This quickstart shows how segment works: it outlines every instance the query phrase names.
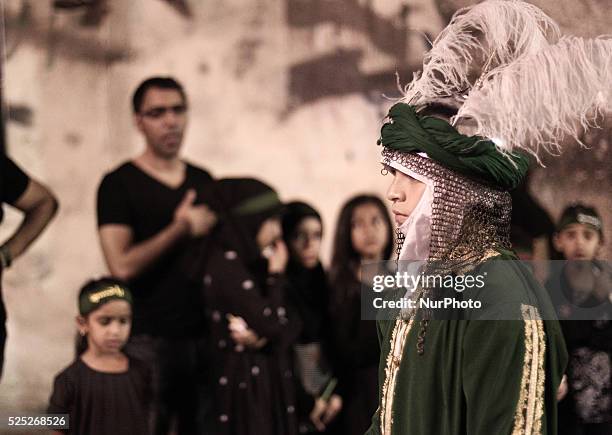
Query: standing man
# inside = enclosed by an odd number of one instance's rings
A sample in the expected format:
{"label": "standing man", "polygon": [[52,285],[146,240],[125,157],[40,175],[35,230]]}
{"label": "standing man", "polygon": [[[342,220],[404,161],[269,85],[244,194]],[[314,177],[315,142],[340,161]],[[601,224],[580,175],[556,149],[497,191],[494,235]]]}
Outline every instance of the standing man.
{"label": "standing man", "polygon": [[216,222],[216,216],[206,204],[211,204],[211,177],[207,171],[187,163],[179,157],[187,120],[187,99],[182,86],[172,77],[152,77],[140,84],[133,96],[134,122],[147,143],[144,152],[132,160],[125,162],[104,177],[98,191],[97,210],[100,242],[108,268],[113,275],[128,282],[134,294],[134,305],[132,335],[126,351],[149,361],[155,370],[154,434],[167,434],[174,424],[179,435],[201,433],[198,423],[203,405],[199,402],[203,381],[203,316],[199,284],[189,279],[182,265],[198,240],[207,234]]}
{"label": "standing man", "polygon": [[[0,223],[2,222],[3,216],[2,204],[7,203],[24,213],[24,217],[18,228],[5,242],[0,245],[0,280],[4,270],[10,267],[13,261],[25,252],[28,247],[41,233],[51,220],[57,211],[58,203],[51,191],[40,183],[32,179],[10,159],[2,153],[0,157]],[[2,298],[2,292],[0,287],[0,378],[2,374],[4,359],[4,348],[7,336],[5,327],[6,313]]]}

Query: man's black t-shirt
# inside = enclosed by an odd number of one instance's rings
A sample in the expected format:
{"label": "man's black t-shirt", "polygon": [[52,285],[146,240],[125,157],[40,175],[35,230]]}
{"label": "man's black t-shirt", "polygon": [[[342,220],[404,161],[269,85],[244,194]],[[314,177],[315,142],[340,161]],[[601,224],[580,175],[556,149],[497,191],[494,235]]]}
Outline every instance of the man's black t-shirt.
{"label": "man's black t-shirt", "polygon": [[[25,191],[29,183],[29,178],[14,162],[4,155],[0,155],[0,224],[4,218],[3,205],[7,203],[12,205],[20,198]],[[2,352],[4,333],[3,327],[6,317],[1,291],[0,294],[0,342],[0,352]],[[0,362],[0,373],[2,363]],[[0,360],[2,357],[0,354]]]}
{"label": "man's black t-shirt", "polygon": [[[29,182],[29,177],[11,160],[3,154],[0,158],[0,199],[2,204],[6,203],[10,204],[14,204],[25,191]],[[0,205],[0,223],[2,222],[4,213],[2,208]]]}
{"label": "man's black t-shirt", "polygon": [[[195,204],[206,204],[215,209],[214,198],[212,190],[212,179],[208,172],[191,165],[187,164],[184,182],[177,188],[170,187],[151,176],[129,161],[105,176],[99,187],[97,201],[98,227],[109,224],[129,225],[133,232],[133,243],[137,244],[153,237],[172,222],[175,210],[189,189],[195,190],[197,194]],[[193,240],[186,239],[178,243],[129,283],[134,297],[132,334],[148,334],[156,336],[184,337],[201,335],[203,329],[203,310],[200,293],[199,283],[193,282],[185,272],[184,263],[196,246]]]}

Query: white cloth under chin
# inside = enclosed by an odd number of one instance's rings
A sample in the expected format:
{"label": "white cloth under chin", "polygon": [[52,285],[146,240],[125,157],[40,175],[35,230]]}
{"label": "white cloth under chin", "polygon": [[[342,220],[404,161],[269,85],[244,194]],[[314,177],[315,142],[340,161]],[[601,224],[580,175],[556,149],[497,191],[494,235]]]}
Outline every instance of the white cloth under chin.
{"label": "white cloth under chin", "polygon": [[434,186],[433,181],[417,173],[395,161],[392,161],[387,164],[394,169],[419,181],[425,184],[426,187],[417,205],[413,211],[399,228],[405,238],[400,251],[399,260],[416,261],[423,261],[427,260],[429,253],[431,234],[431,222]]}

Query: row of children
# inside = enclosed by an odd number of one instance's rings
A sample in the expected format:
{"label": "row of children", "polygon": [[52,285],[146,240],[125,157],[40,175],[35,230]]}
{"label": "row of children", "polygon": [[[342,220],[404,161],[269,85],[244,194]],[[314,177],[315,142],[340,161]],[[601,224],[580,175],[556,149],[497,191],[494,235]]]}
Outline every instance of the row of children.
{"label": "row of children", "polygon": [[[255,179],[223,179],[216,184],[228,212],[219,222],[206,242],[204,255],[199,258],[207,332],[207,362],[199,375],[205,379],[203,433],[226,434],[275,434],[320,433],[352,434],[366,432],[377,405],[379,348],[374,322],[361,320],[360,297],[360,266],[363,261],[380,261],[393,255],[392,223],[383,201],[376,196],[360,195],[349,200],[341,210],[337,225],[329,274],[324,271],[319,258],[323,231],[322,219],[314,208],[302,202],[282,204],[273,188]],[[125,346],[129,338],[133,299],[127,285],[112,277],[88,282],[79,293],[77,325],[79,333],[77,357],[73,363],[56,376],[49,406],[49,413],[66,413],[70,415],[70,434],[147,434],[158,410],[154,400],[161,387],[155,369],[140,360]]]}

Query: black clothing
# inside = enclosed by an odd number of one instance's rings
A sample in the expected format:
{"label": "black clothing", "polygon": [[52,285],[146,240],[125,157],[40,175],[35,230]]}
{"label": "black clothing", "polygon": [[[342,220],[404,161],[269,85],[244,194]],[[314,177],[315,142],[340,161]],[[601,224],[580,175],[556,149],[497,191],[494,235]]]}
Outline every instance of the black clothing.
{"label": "black clothing", "polygon": [[[206,248],[206,237],[199,239],[185,239],[177,243],[141,274],[129,282],[134,301],[131,337],[125,350],[150,362],[155,371],[153,379],[154,399],[154,424],[153,433],[166,435],[171,420],[175,417],[179,434],[202,433],[203,429],[192,429],[202,424],[199,415],[205,407],[205,391],[195,374],[205,371],[202,367],[206,358],[201,338],[205,335],[204,312],[201,294],[201,281],[192,275],[192,263]],[[207,204],[213,211],[217,209],[211,176],[204,170],[187,163],[184,182],[176,188],[167,186],[128,161],[105,176],[99,188],[97,205],[98,225],[115,224],[128,225],[133,231],[133,243],[137,244],[151,238],[173,222],[175,210],[190,188],[197,193],[195,204]]]}
{"label": "black clothing", "polygon": [[[270,187],[255,179],[223,179],[216,186],[226,212],[211,237],[210,249],[202,266],[204,273],[204,292],[211,335],[212,370],[215,389],[215,413],[217,428],[212,433],[220,435],[297,435],[297,425],[293,367],[290,350],[299,332],[299,321],[286,303],[286,281],[284,275],[268,273],[268,260],[261,255],[256,236],[263,222],[278,215],[282,210],[282,205]],[[228,326],[228,314],[243,318],[250,329],[267,342],[261,347],[242,346],[233,341]]]}
{"label": "black clothing", "polygon": [[205,429],[211,427],[211,423],[207,419],[211,418],[210,388],[209,379],[209,358],[206,351],[207,344],[205,339],[153,337],[143,334],[132,337],[124,349],[125,353],[147,363],[152,368],[152,386],[156,389],[152,402],[151,410],[153,426],[153,435],[167,435],[172,425],[173,417],[176,416],[176,430],[178,434],[192,434],[209,433]]}
{"label": "black clothing", "polygon": [[549,215],[536,200],[531,194],[528,189],[529,181],[529,172],[528,175],[518,187],[510,192],[512,200],[510,238],[514,250],[524,252],[532,253],[534,239],[546,236],[548,240],[549,249],[552,255],[554,251],[551,241],[555,229],[554,224]]}
{"label": "black clothing", "polygon": [[333,336],[333,345],[335,358],[334,371],[338,376],[338,393],[343,399],[343,408],[339,416],[344,433],[351,434],[364,433],[369,427],[371,423],[371,418],[378,406],[378,367],[380,356],[380,349],[376,326],[376,321],[361,320],[361,285],[357,279],[344,283],[337,282],[332,284],[333,294],[331,306],[331,328]]}
{"label": "black clothing", "polygon": [[[296,405],[294,395],[294,381],[290,348],[299,332],[299,324],[284,303],[285,280],[282,275],[268,275],[266,262],[259,262],[246,267],[235,251],[217,245],[211,253],[204,281],[211,335],[212,363],[216,393],[215,410],[218,426],[214,434],[243,435],[297,435]],[[227,314],[243,317],[249,327],[268,342],[262,349],[253,349],[238,345],[233,341],[229,333]]]}
{"label": "black clothing", "polygon": [[[10,204],[14,204],[25,191],[28,185],[30,179],[13,161],[6,156],[0,156],[0,199],[2,204],[6,203]],[[4,213],[0,205],[0,223],[2,222]]]}
{"label": "black clothing", "polygon": [[[569,360],[567,371],[568,381],[568,395],[559,405],[561,423],[559,429],[560,434],[597,433],[598,428],[609,428],[612,423],[612,302],[598,300],[592,295],[579,302],[575,301],[577,293],[571,286],[566,274],[571,272],[562,262],[554,262],[551,275],[547,283],[547,287],[552,296],[558,310],[559,319],[568,350]],[[590,320],[575,320],[574,308],[591,307]],[[593,269],[597,268],[597,263],[592,261]]]}
{"label": "black clothing", "polygon": [[66,434],[83,435],[148,435],[148,410],[150,395],[151,373],[147,365],[137,359],[130,359],[128,371],[121,373],[106,373],[97,371],[89,367],[79,358],[55,377],[53,391],[49,402],[48,414],[63,413],[69,414],[70,430],[64,430]]}
{"label": "black clothing", "polygon": [[290,260],[287,267],[286,274],[289,283],[288,290],[288,299],[297,312],[302,322],[302,331],[297,342],[304,343],[309,343],[317,341],[325,341],[329,338],[327,333],[329,326],[329,314],[327,308],[329,305],[329,288],[324,270],[320,263],[312,269],[307,269],[298,264],[294,261]]}
{"label": "black clothing", "polygon": [[[309,417],[314,405],[315,398],[321,395],[331,380],[333,375],[331,364],[333,349],[331,345],[330,325],[332,324],[329,314],[329,288],[324,269],[320,263],[311,270],[290,259],[286,272],[288,283],[288,302],[299,317],[302,324],[302,331],[294,345],[294,349],[297,375],[296,380],[296,390],[300,433],[319,433],[311,422]],[[329,434],[333,432],[328,425],[324,433]]]}
{"label": "black clothing", "polygon": [[[152,237],[173,222],[174,211],[189,189],[194,189],[197,193],[195,204],[205,203],[215,209],[215,203],[211,185],[212,177],[204,170],[187,164],[184,182],[178,188],[172,188],[155,179],[129,161],[105,176],[99,187],[97,205],[98,227],[108,224],[128,225],[133,231],[133,243],[137,244]],[[184,259],[189,255],[194,243],[188,239],[176,245],[143,273],[129,282],[134,298],[132,335],[144,334],[173,337],[198,336],[202,331],[202,309],[198,283],[194,283],[183,271]]]}
{"label": "black clothing", "polygon": [[[320,262],[313,268],[305,268],[296,257],[296,253],[290,248],[290,258],[286,271],[288,283],[288,302],[300,318],[303,330],[294,346],[294,354],[296,377],[296,397],[298,408],[299,434],[309,434],[320,433],[309,418],[315,403],[315,399],[325,392],[329,394],[327,387],[336,383],[337,379],[333,378],[330,336],[329,300],[330,292],[325,272]],[[282,220],[283,238],[289,248],[298,236],[298,227],[307,218],[315,218],[322,225],[320,214],[309,204],[299,201],[294,201],[286,204]],[[328,434],[335,433],[334,428],[328,425],[323,433]],[[331,426],[336,426],[337,418]]]}
{"label": "black clothing", "polygon": [[[3,203],[13,204],[23,195],[29,183],[29,177],[11,160],[3,154],[0,157],[0,223],[2,222],[4,213],[3,208]],[[7,335],[5,323],[6,321],[6,313],[2,295],[1,282],[0,283],[0,379],[2,375],[4,359],[4,349]],[[2,276],[2,272],[0,268],[0,281]]]}

